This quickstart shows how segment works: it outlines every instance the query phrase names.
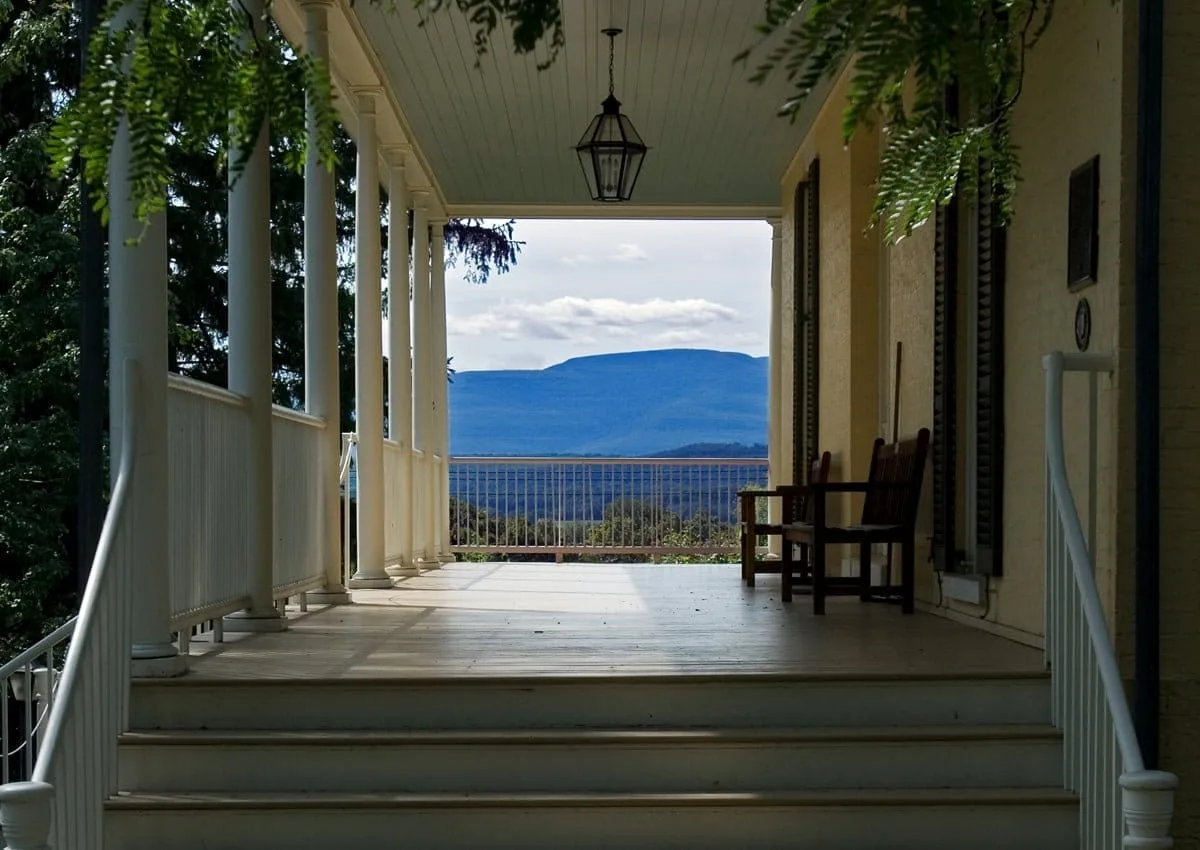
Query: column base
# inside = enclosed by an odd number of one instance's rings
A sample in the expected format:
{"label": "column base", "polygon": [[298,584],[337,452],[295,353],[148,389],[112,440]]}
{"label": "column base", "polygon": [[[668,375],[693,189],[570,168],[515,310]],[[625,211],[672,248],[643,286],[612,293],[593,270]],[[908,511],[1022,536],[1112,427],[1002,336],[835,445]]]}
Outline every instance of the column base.
{"label": "column base", "polygon": [[457,560],[456,556],[452,553],[448,552],[441,552],[436,556],[441,565],[455,563]]}
{"label": "column base", "polygon": [[350,594],[346,588],[339,584],[335,586],[328,586],[324,588],[307,592],[307,600],[310,605],[352,605],[353,601]]}
{"label": "column base", "polygon": [[257,633],[280,632],[287,630],[287,618],[272,608],[264,610],[257,610],[247,609],[233,613],[224,617],[222,621],[226,631],[236,633]]}
{"label": "column base", "polygon": [[436,556],[428,556],[422,555],[415,560],[415,564],[418,570],[431,570],[440,568],[442,564]]}
{"label": "column base", "polygon": [[351,578],[348,585],[351,590],[366,589],[391,589],[393,585],[390,577],[386,576],[361,576],[356,575]]}
{"label": "column base", "polygon": [[387,575],[394,578],[419,575],[419,570],[415,562],[409,562],[401,561],[384,568]]}
{"label": "column base", "polygon": [[132,649],[130,665],[130,674],[132,678],[174,678],[187,673],[187,657],[179,653],[175,646],[169,643],[158,645],[135,645]]}

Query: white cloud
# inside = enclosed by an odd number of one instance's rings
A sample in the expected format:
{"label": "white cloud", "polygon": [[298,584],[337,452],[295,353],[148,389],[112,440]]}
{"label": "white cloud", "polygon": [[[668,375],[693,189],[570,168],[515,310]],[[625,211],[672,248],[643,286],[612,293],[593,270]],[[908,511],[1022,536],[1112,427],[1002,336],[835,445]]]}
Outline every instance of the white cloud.
{"label": "white cloud", "polygon": [[677,329],[663,332],[655,336],[652,341],[657,344],[666,345],[677,345],[688,344],[700,341],[712,335],[699,330],[693,328],[689,329]]}
{"label": "white cloud", "polygon": [[617,246],[617,251],[611,255],[611,259],[620,262],[648,261],[650,258],[648,253],[639,245],[631,243],[622,243]]}
{"label": "white cloud", "polygon": [[657,326],[684,331],[738,318],[738,311],[709,300],[696,298],[672,300],[658,299],[636,302],[607,298],[587,298],[563,296],[541,304],[504,302],[486,311],[465,317],[449,316],[449,333],[462,336],[491,336],[506,340],[527,338],[580,341],[584,338],[593,338],[597,329],[609,336],[629,336],[636,327],[654,330]]}
{"label": "white cloud", "polygon": [[[455,365],[464,370],[509,368],[538,362],[555,363],[573,357],[659,347],[700,347],[739,351],[758,356],[766,354],[770,298],[771,229],[764,221],[665,221],[610,219],[589,220],[518,220],[516,236],[525,243],[516,266],[509,274],[496,275],[483,287],[463,282],[461,266],[447,271],[447,300]],[[676,306],[699,301],[718,306],[706,310]],[[703,319],[712,314],[712,322],[690,324],[686,316]],[[701,336],[679,332],[699,328]],[[613,301],[626,307],[605,307]]]}

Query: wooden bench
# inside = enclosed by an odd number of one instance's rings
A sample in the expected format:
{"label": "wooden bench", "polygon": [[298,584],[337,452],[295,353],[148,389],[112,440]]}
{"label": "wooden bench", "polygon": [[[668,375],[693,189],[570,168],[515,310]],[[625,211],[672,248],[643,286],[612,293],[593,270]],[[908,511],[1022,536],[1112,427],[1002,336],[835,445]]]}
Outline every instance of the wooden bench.
{"label": "wooden bench", "polygon": [[[741,525],[741,549],[742,581],[749,587],[755,587],[755,574],[782,574],[782,559],[760,559],[757,554],[757,538],[762,535],[772,536],[783,536],[783,524],[795,521],[811,521],[811,503],[807,496],[807,485],[781,485],[771,490],[747,490],[739,492]],[[757,515],[758,499],[780,498],[782,503],[779,523],[759,522]],[[827,483],[831,460],[830,452],[825,452],[810,465],[808,482]]]}
{"label": "wooden bench", "polygon": [[[896,587],[871,585],[871,547],[876,544],[899,544],[902,549],[900,600],[904,614],[912,614],[914,609],[915,571],[914,562],[915,528],[930,435],[929,429],[921,429],[915,438],[889,446],[881,439],[875,440],[867,481],[814,483],[808,489],[808,500],[812,504],[811,519],[783,525],[783,599],[790,602],[795,565],[791,544],[800,545],[802,560],[811,560],[813,609],[815,614],[824,614],[826,597],[832,595],[858,595],[864,602],[875,597],[895,598]],[[835,527],[828,524],[826,498],[828,493],[864,493],[864,500],[860,523]],[[859,546],[859,575],[851,577],[827,576],[826,547],[831,544],[850,544]]]}

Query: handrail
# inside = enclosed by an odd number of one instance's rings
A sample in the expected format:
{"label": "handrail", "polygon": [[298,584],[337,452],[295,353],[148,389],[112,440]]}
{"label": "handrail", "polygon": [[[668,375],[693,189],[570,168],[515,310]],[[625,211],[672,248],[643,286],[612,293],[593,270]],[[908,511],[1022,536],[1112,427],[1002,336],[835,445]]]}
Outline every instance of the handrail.
{"label": "handrail", "polygon": [[34,662],[48,651],[55,648],[73,634],[78,617],[74,616],[30,647],[0,666],[0,686],[21,669]]}
{"label": "handrail", "polygon": [[[72,618],[8,661],[0,667],[0,785],[12,782],[14,765],[20,766],[22,777],[30,777],[36,762],[38,743],[56,694],[58,649],[69,641],[73,634],[76,618]],[[10,719],[9,704],[4,692],[11,686],[14,696],[24,704],[23,728],[14,729]],[[13,738],[19,736],[20,742],[14,745]]]}
{"label": "handrail", "polygon": [[504,465],[528,465],[532,466],[564,464],[612,465],[696,466],[701,465],[758,466],[767,463],[767,458],[744,457],[716,458],[692,457],[686,458],[666,457],[662,458],[650,457],[590,457],[564,456],[556,457],[538,456],[528,457],[506,456],[450,456],[451,464]]}
{"label": "handrail", "polygon": [[[102,845],[103,797],[115,790],[117,738],[127,709],[129,641],[125,635],[129,614],[124,595],[112,596],[129,587],[111,556],[122,528],[136,461],[138,406],[140,399],[139,365],[133,358],[124,362],[123,428],[120,463],[73,634],[57,696],[49,710],[43,741],[30,781],[0,785],[0,819],[9,848],[49,848],[52,833],[63,850],[91,850]],[[65,787],[77,796],[54,803],[55,786],[51,781],[57,761],[69,748],[67,741],[73,738],[72,746],[88,748],[86,773]],[[103,680],[105,689],[113,687],[118,699],[105,703],[97,713],[94,706],[87,706],[86,721],[94,723],[100,717],[99,735],[85,736],[73,723],[80,699],[98,694]],[[115,670],[116,682],[104,681],[104,674],[93,669],[111,659],[87,651],[97,645],[96,652],[120,652],[127,667]],[[114,612],[118,618],[117,641],[110,635],[93,635]],[[115,602],[122,602],[115,612],[104,610]]]}
{"label": "handrail", "polygon": [[351,538],[352,528],[350,507],[353,502],[351,498],[349,487],[349,473],[354,457],[354,448],[358,440],[356,432],[343,432],[342,437],[342,454],[339,464],[339,488],[343,505],[342,516],[343,529],[342,538],[343,554],[342,570],[344,583],[349,583],[352,572],[351,565]]}
{"label": "handrail", "polygon": [[[1054,570],[1053,540],[1060,534],[1070,561],[1071,575],[1090,645],[1090,654],[1098,676],[1121,761],[1122,817],[1132,847],[1152,848],[1172,846],[1168,835],[1173,807],[1173,792],[1179,781],[1172,773],[1146,770],[1095,580],[1092,559],[1068,478],[1063,435],[1063,376],[1065,371],[1084,372],[1092,376],[1092,393],[1096,393],[1095,376],[1113,371],[1113,359],[1110,355],[1052,352],[1042,359],[1046,376],[1045,443],[1047,471],[1047,528],[1048,574]],[[1057,576],[1048,575],[1046,644],[1052,675],[1060,680],[1060,687],[1074,686],[1075,691],[1087,689],[1083,672],[1059,668],[1085,663],[1083,652],[1067,653],[1060,649],[1070,638],[1066,633],[1069,626],[1053,619],[1069,619],[1058,607]],[[1087,744],[1076,741],[1082,733],[1068,727],[1068,760]],[[1105,846],[1104,840],[1091,831],[1092,825],[1085,823],[1084,846]],[[1093,756],[1083,756],[1093,773],[1099,770]],[[1079,705],[1072,711],[1061,710],[1062,715],[1084,714],[1085,709]],[[1077,692],[1064,694],[1064,699],[1084,700]],[[1119,846],[1125,836],[1112,834],[1113,846]],[[1051,529],[1052,512],[1057,514],[1058,528]],[[1058,725],[1071,726],[1063,716],[1057,716]],[[1093,776],[1084,777],[1085,786],[1095,782]],[[1116,790],[1095,788],[1097,795]],[[1074,765],[1068,764],[1068,780]],[[1094,827],[1103,834],[1103,824]]]}
{"label": "handrail", "polygon": [[[1068,355],[1057,353],[1046,356],[1047,389],[1046,428],[1046,456],[1051,484],[1058,501],[1059,519],[1064,525],[1064,532],[1078,590],[1082,596],[1083,610],[1091,640],[1097,651],[1096,659],[1114,724],[1124,766],[1126,771],[1142,771],[1144,767],[1120,675],[1094,578],[1092,560],[1070,486],[1066,468],[1062,419],[1062,382]],[[1112,358],[1104,355],[1071,355],[1070,371],[1107,372],[1112,371]]]}
{"label": "handrail", "polygon": [[[86,638],[97,621],[100,593],[112,568],[111,554],[125,510],[134,469],[137,438],[137,405],[140,393],[138,363],[131,358],[124,362],[124,381],[125,385],[121,455],[118,471],[77,619],[76,633]],[[35,768],[33,782],[46,782],[60,750],[67,712],[82,672],[82,652],[69,652],[62,677],[59,694],[49,718],[42,753]]]}

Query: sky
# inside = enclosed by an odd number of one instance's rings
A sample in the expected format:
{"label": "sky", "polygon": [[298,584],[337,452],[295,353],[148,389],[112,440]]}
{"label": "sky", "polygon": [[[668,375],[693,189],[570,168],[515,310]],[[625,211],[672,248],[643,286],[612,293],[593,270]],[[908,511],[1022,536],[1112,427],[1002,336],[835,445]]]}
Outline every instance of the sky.
{"label": "sky", "polygon": [[446,270],[448,350],[456,370],[539,369],[577,356],[665,348],[707,348],[765,356],[768,352],[771,228],[765,221],[588,221],[522,220],[517,222],[514,237],[525,244],[514,267],[507,275],[493,275],[484,286],[467,283],[456,268]]}

